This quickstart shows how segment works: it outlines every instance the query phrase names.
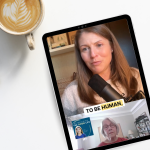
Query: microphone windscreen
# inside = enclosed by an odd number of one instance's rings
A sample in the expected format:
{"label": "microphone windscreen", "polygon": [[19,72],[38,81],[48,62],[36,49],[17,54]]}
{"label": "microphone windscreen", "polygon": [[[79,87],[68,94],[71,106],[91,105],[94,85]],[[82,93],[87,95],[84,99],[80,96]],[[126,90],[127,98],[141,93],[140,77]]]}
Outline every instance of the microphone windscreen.
{"label": "microphone windscreen", "polygon": [[95,76],[94,74],[90,80],[89,79],[88,85],[101,97],[106,101],[109,102],[115,100],[121,99],[123,98],[116,90],[112,88],[110,84],[109,84],[101,77],[97,74],[95,74]]}
{"label": "microphone windscreen", "polygon": [[89,80],[88,84],[95,92],[100,93],[101,93],[101,92],[108,83],[101,77],[97,74],[95,74],[95,76],[94,74],[90,80]]}

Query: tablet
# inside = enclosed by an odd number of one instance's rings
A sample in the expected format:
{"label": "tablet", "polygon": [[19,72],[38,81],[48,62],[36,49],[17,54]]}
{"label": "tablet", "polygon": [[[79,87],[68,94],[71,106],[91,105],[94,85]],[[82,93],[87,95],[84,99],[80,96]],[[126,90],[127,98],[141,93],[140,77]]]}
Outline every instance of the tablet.
{"label": "tablet", "polygon": [[150,139],[150,117],[149,112],[150,100],[143,69],[136,41],[131,19],[128,15],[124,15],[102,20],[88,23],[44,34],[43,39],[44,48],[54,89],[56,99],[58,106],[69,150],[106,149],[112,148],[145,140]]}

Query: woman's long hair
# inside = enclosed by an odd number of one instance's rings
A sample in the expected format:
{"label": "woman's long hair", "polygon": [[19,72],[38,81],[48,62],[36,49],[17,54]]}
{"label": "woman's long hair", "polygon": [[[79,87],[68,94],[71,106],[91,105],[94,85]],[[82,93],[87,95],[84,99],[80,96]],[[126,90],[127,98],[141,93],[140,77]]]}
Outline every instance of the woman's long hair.
{"label": "woman's long hair", "polygon": [[82,29],[77,31],[75,38],[75,51],[77,67],[78,79],[77,77],[78,89],[78,93],[80,98],[82,102],[85,102],[91,104],[97,104],[95,97],[94,99],[95,92],[88,86],[88,82],[92,76],[93,74],[89,68],[86,65],[82,59],[81,56],[78,42],[80,37],[83,32],[90,33],[94,33],[98,35],[100,35],[108,40],[113,50],[112,56],[111,67],[111,74],[110,79],[111,77],[111,81],[117,88],[116,84],[119,83],[126,89],[127,95],[128,96],[135,95],[136,91],[137,93],[138,83],[136,79],[133,75],[133,72],[136,70],[131,68],[130,67],[115,37],[111,31],[104,25],[98,25],[96,26],[90,27]]}

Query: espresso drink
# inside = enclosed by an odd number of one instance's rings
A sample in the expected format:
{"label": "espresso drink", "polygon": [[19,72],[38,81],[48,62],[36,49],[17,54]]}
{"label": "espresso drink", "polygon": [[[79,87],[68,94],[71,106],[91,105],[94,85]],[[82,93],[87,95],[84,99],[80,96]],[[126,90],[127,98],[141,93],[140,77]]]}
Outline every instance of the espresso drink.
{"label": "espresso drink", "polygon": [[19,32],[23,32],[28,30],[32,28],[37,22],[40,16],[41,11],[40,2],[39,0],[0,0],[0,23],[8,29],[12,31]]}

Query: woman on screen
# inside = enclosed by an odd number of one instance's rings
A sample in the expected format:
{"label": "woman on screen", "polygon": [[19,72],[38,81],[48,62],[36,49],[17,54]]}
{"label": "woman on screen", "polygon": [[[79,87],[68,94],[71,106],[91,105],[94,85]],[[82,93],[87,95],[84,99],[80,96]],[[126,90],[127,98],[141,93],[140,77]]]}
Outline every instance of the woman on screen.
{"label": "woman on screen", "polygon": [[79,126],[78,125],[75,129],[76,134],[75,138],[77,139],[86,137],[86,136],[83,132],[82,128]]}
{"label": "woman on screen", "polygon": [[100,143],[98,146],[99,147],[100,147],[116,143],[124,141],[128,140],[127,139],[122,137],[117,137],[117,135],[119,132],[119,128],[115,121],[113,119],[109,118],[106,118],[102,121],[101,126],[101,132],[106,139],[105,141]]}
{"label": "woman on screen", "polygon": [[93,105],[101,104],[107,102],[103,98],[98,95],[88,84],[88,82],[93,75],[96,74],[100,75],[103,79],[113,87],[120,95],[124,95],[124,97],[134,96],[139,90],[143,91],[143,87],[138,69],[130,67],[115,37],[111,31],[104,25],[98,25],[91,27],[85,28],[77,31],[75,38],[75,49],[77,68],[77,79],[69,84],[65,90],[62,97],[62,101],[64,110],[66,115],[70,116],[78,114],[83,113],[83,108]]}

